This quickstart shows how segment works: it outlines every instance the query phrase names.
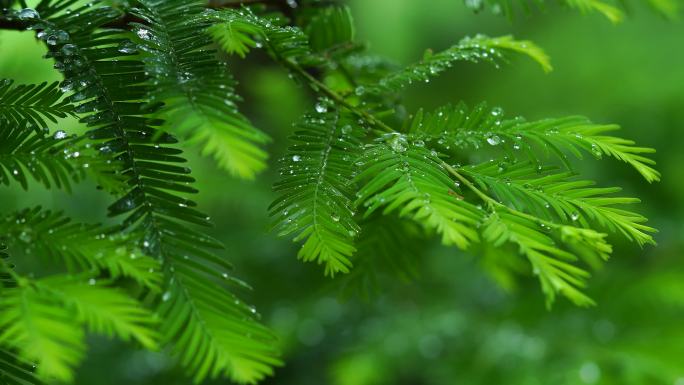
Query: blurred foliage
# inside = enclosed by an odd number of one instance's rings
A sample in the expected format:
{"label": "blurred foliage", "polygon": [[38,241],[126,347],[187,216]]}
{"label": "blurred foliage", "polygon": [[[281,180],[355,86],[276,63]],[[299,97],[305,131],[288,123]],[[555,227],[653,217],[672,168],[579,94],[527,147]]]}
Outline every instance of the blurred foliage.
{"label": "blurred foliage", "polygon": [[[373,277],[380,289],[366,296],[344,290],[346,280],[323,278],[315,265],[293,263],[296,246],[269,233],[267,206],[276,197],[270,187],[277,178],[277,166],[272,159],[264,177],[252,183],[229,178],[208,161],[192,156],[201,206],[211,213],[217,225],[212,234],[225,243],[240,276],[248,277],[255,290],[246,294],[258,307],[265,323],[274,328],[280,337],[286,364],[263,383],[283,385],[482,384],[627,384],[684,385],[684,263],[681,258],[684,247],[684,180],[680,166],[684,161],[684,108],[684,52],[681,48],[684,24],[666,21],[635,3],[632,15],[616,26],[597,14],[577,15],[551,5],[540,15],[516,17],[510,21],[485,12],[475,16],[457,0],[442,0],[425,3],[407,0],[355,0],[352,7],[358,23],[357,36],[369,40],[373,50],[405,63],[422,56],[425,48],[444,49],[463,36],[480,32],[495,36],[509,34],[533,41],[545,49],[554,64],[554,72],[542,75],[533,64],[516,60],[516,66],[494,67],[457,64],[444,75],[442,81],[418,86],[405,93],[409,106],[431,108],[445,101],[463,100],[472,105],[484,100],[533,118],[581,113],[598,122],[613,122],[623,126],[623,134],[659,151],[655,155],[663,181],[646,185],[632,171],[610,163],[580,165],[581,171],[610,185],[624,186],[630,195],[643,197],[643,212],[660,231],[654,238],[659,245],[635,249],[624,246],[618,236],[611,240],[617,245],[609,266],[595,273],[587,292],[599,305],[585,310],[561,303],[547,312],[535,281],[529,280],[504,289],[496,286],[480,267],[488,261],[436,245],[425,245],[411,265],[418,278],[408,283],[384,276]],[[255,52],[250,54],[250,63],[229,59],[245,100],[240,107],[250,120],[274,139],[267,147],[274,159],[285,153],[286,122],[293,122],[313,102],[307,88],[294,84],[283,71]],[[77,374],[76,383],[92,385],[189,384],[162,354],[133,350],[123,344],[92,337],[86,363]],[[37,205],[64,210],[83,222],[109,222],[100,209],[108,200],[88,185],[79,184],[71,194],[34,188],[29,191],[0,189],[0,210]],[[59,79],[49,60],[40,60],[44,48],[28,33],[1,31],[0,76],[25,83]]]}

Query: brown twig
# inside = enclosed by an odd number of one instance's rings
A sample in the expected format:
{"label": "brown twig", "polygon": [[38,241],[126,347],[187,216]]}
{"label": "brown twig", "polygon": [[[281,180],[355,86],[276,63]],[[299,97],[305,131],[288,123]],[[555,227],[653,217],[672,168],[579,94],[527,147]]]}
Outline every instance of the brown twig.
{"label": "brown twig", "polygon": [[26,30],[27,28],[27,23],[23,21],[15,20],[8,20],[0,19],[0,30],[15,30],[19,31]]}

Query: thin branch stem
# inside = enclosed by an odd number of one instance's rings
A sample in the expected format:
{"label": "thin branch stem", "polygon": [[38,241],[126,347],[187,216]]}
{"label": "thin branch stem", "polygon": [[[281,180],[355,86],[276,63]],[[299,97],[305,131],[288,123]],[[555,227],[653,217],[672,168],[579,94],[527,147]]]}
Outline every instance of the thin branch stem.
{"label": "thin branch stem", "polygon": [[550,228],[557,228],[563,226],[553,222],[544,220],[532,215],[520,211],[505,205],[497,201],[483,192],[472,182],[464,176],[459,173],[456,169],[445,162],[441,160],[441,165],[451,174],[472,191],[492,209],[501,208],[513,214]]}
{"label": "thin branch stem", "polygon": [[467,187],[472,191],[481,199],[491,207],[495,205],[501,204],[495,200],[487,195],[474,185],[470,180],[463,176],[453,167],[447,163],[441,160],[441,165],[451,174],[458,179],[461,183]]}
{"label": "thin branch stem", "polygon": [[309,82],[311,87],[315,90],[317,89],[338,104],[344,107],[373,126],[379,127],[380,128],[387,133],[396,132],[396,131],[379,119],[370,113],[351,104],[341,96],[315,77],[294,62],[286,59],[284,63],[288,68],[304,77]]}
{"label": "thin branch stem", "polygon": [[21,31],[26,30],[28,26],[25,22],[17,20],[10,20],[0,19],[0,30],[8,30]]}

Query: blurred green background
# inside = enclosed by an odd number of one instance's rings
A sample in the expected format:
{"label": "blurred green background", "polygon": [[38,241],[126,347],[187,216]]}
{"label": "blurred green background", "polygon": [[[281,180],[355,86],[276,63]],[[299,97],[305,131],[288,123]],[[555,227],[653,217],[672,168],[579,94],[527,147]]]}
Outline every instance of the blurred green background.
{"label": "blurred green background", "polygon": [[[232,179],[192,153],[188,153],[201,192],[196,199],[216,222],[215,235],[227,244],[226,256],[235,264],[236,274],[254,286],[254,291],[242,294],[257,305],[264,321],[280,334],[286,365],[264,384],[292,385],[505,384],[543,385],[580,384],[647,384],[684,385],[684,178],[684,38],[683,22],[665,20],[639,4],[629,3],[630,18],[615,26],[599,15],[583,15],[553,7],[539,14],[510,20],[485,13],[475,15],[458,0],[352,0],[360,40],[368,40],[371,50],[405,64],[420,58],[425,48],[444,49],[466,35],[483,33],[494,36],[508,34],[538,43],[552,58],[555,70],[546,75],[532,62],[521,58],[500,69],[485,65],[460,64],[438,80],[411,88],[405,95],[411,110],[464,100],[470,104],[485,101],[502,107],[510,114],[535,118],[582,114],[597,122],[621,124],[623,136],[657,149],[658,168],[663,174],[662,182],[648,185],[632,170],[617,162],[588,160],[577,167],[603,185],[624,185],[626,194],[642,198],[641,210],[660,231],[656,238],[659,246],[642,249],[618,242],[612,260],[591,279],[588,291],[599,306],[583,310],[561,301],[548,312],[536,281],[524,278],[515,290],[504,290],[488,277],[476,257],[428,243],[416,258],[421,277],[409,283],[382,276],[374,296],[341,295],[344,279],[325,279],[319,266],[297,262],[295,245],[268,232],[267,206],[274,197],[270,187],[277,177],[276,160],[284,151],[291,124],[314,100],[307,89],[292,82],[283,71],[258,54],[233,62],[244,98],[243,111],[273,137],[271,168],[254,183]],[[77,384],[97,385],[190,384],[163,354],[146,352],[93,336],[89,356],[79,373]],[[71,195],[34,186],[28,191],[0,189],[0,210],[4,212],[37,204],[63,210],[86,222],[107,222],[104,208],[113,199],[84,183]],[[13,78],[20,82],[37,82],[59,78],[31,33],[4,32],[0,32],[0,78]],[[77,130],[76,122],[67,122],[60,129]]]}

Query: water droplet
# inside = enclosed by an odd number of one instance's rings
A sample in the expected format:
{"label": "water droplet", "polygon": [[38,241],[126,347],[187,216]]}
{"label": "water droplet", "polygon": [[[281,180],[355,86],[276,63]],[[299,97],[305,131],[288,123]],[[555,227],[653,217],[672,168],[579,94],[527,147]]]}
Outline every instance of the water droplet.
{"label": "water droplet", "polygon": [[60,86],[60,90],[63,92],[69,92],[73,89],[73,85],[72,83],[68,81],[64,81]]}
{"label": "water droplet", "polygon": [[507,164],[504,162],[500,162],[498,165],[498,172],[502,173],[503,172],[507,169]]}
{"label": "water droplet", "polygon": [[573,212],[571,215],[571,220],[573,221],[577,221],[579,219],[580,215],[578,212]]}
{"label": "water droplet", "polygon": [[299,155],[293,155],[292,157],[292,161],[297,162],[301,161],[301,156]]}
{"label": "water droplet", "polygon": [[29,243],[32,241],[32,237],[30,233],[25,231],[23,231],[19,234],[19,238],[22,242]]}
{"label": "water droplet", "polygon": [[28,20],[41,18],[38,12],[33,9],[29,8],[25,8],[20,11],[19,11],[17,15],[20,20]]}
{"label": "water droplet", "polygon": [[483,0],[465,0],[465,6],[469,8],[476,12],[483,10],[484,4]]}
{"label": "water droplet", "polygon": [[140,38],[144,40],[148,40],[151,39],[151,35],[149,31],[146,29],[139,29],[136,31],[136,35]]}
{"label": "water droplet", "polygon": [[486,142],[487,140],[487,143],[493,146],[495,146],[501,143],[501,138],[497,135],[492,135],[488,137],[487,136]]}
{"label": "water droplet", "polygon": [[320,113],[324,113],[328,111],[328,109],[326,105],[324,103],[320,102],[316,104],[315,107],[316,112]]}
{"label": "water droplet", "polygon": [[365,87],[363,86],[357,86],[355,90],[355,94],[358,96],[362,96],[365,92]]}
{"label": "water droplet", "polygon": [[61,30],[59,30],[55,32],[54,35],[57,40],[57,42],[63,43],[68,41],[70,39],[70,35],[65,31]]}
{"label": "water droplet", "polygon": [[130,41],[124,41],[118,45],[118,52],[127,54],[134,53],[137,51],[137,45]]}
{"label": "water droplet", "polygon": [[90,285],[94,285],[96,284],[96,280],[95,278],[91,278],[88,280],[88,284]]}
{"label": "water droplet", "polygon": [[72,44],[65,44],[62,48],[62,53],[67,56],[70,56],[74,54],[77,50],[78,49],[76,45]]}
{"label": "water droplet", "polygon": [[392,149],[393,150],[397,152],[405,152],[407,149],[407,141],[405,136],[394,132],[388,142],[389,145]]}
{"label": "water droplet", "polygon": [[56,131],[53,137],[55,139],[59,140],[63,139],[67,137],[67,133],[66,132],[62,130],[57,130],[59,131]]}
{"label": "water droplet", "polygon": [[331,217],[331,219],[335,222],[339,222],[340,218],[340,216],[336,214],[332,214]]}
{"label": "water droplet", "polygon": [[163,293],[162,297],[162,301],[166,302],[167,301],[171,298],[171,293],[168,291],[167,291]]}

